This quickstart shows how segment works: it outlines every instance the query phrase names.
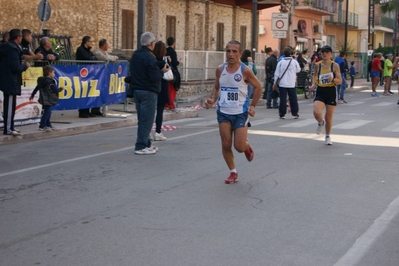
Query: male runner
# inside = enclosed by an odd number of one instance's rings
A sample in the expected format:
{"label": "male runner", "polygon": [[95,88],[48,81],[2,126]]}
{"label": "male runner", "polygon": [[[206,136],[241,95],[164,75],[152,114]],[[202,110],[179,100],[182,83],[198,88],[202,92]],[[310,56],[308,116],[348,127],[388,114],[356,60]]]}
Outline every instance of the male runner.
{"label": "male runner", "polygon": [[[244,152],[248,161],[253,161],[254,153],[247,139],[248,121],[248,115],[255,116],[255,107],[261,95],[262,88],[261,84],[254,74],[252,70],[240,61],[242,51],[240,42],[236,41],[229,41],[226,46],[226,57],[227,61],[216,69],[216,76],[214,88],[210,98],[205,101],[205,108],[208,109],[217,101],[217,117],[222,145],[222,153],[230,172],[230,176],[225,181],[226,184],[231,184],[237,181],[238,177],[237,171],[235,167],[234,157],[232,149],[233,137],[234,135],[234,147],[240,153]],[[250,105],[249,101],[247,86],[248,83],[254,87],[253,98]]]}

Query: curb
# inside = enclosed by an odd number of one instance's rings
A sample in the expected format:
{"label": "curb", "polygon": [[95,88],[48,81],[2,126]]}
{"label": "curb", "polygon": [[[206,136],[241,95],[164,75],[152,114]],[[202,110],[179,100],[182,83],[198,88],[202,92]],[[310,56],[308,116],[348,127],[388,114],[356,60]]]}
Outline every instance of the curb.
{"label": "curb", "polygon": [[[95,120],[87,121],[89,122],[83,124],[77,125],[72,122],[69,124],[64,124],[62,128],[57,128],[57,130],[51,131],[41,132],[37,131],[37,125],[31,125],[27,126],[29,131],[18,136],[2,135],[0,137],[0,145],[9,144],[25,141],[39,140],[44,139],[61,137],[93,132],[118,128],[134,126],[137,125],[137,118],[123,118],[115,121],[110,120],[106,121],[99,122],[99,123]],[[196,110],[184,110],[177,113],[168,113],[164,114],[163,119],[165,121],[176,120],[185,118],[189,118],[198,117],[198,114]],[[24,130],[24,126],[20,126],[22,133]],[[103,119],[102,117],[97,119]]]}

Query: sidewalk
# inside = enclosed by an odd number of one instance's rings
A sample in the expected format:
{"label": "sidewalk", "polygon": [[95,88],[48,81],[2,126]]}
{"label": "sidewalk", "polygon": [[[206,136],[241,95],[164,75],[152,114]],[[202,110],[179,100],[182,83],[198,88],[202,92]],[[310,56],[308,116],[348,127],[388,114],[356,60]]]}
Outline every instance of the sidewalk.
{"label": "sidewalk", "polygon": [[[79,134],[117,128],[137,125],[137,118],[134,104],[116,104],[108,106],[107,117],[78,118],[78,110],[62,111],[52,111],[52,123],[56,130],[43,132],[38,130],[38,124],[25,125],[16,127],[21,131],[21,136],[0,135],[0,145],[5,144],[9,144],[24,141],[36,140],[50,138]],[[177,99],[177,105],[179,112],[173,112],[169,110],[164,110],[164,121],[176,120],[186,118],[198,117],[197,109],[202,108],[203,102],[210,95],[194,95],[192,96]],[[346,90],[349,92],[358,91],[371,88],[371,82],[368,82],[364,79],[357,79],[354,88]],[[257,106],[266,106],[265,100],[260,99]],[[298,100],[303,100],[305,95],[298,95]]]}
{"label": "sidewalk", "polygon": [[[5,144],[9,144],[24,141],[36,140],[64,136],[72,135],[97,131],[137,125],[137,117],[134,104],[128,104],[127,109],[125,109],[125,104],[116,104],[108,106],[107,117],[78,118],[78,110],[60,111],[53,111],[51,120],[53,126],[56,130],[42,132],[38,130],[38,124],[32,124],[28,125],[16,126],[21,132],[21,136],[0,135],[0,145]],[[179,112],[173,112],[165,109],[163,117],[165,121],[187,118],[198,117],[197,110],[188,108],[179,108]]]}

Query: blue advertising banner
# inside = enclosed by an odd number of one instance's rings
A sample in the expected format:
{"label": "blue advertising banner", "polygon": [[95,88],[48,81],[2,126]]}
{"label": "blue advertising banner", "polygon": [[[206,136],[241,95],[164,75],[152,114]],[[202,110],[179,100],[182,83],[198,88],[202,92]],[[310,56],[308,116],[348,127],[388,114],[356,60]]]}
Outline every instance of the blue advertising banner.
{"label": "blue advertising banner", "polygon": [[103,105],[107,105],[124,102],[126,98],[127,85],[124,80],[128,73],[128,62],[122,62],[118,63],[73,65],[54,65],[56,76],[55,78],[58,82],[58,86],[65,88],[59,95],[59,101],[57,105],[53,107],[53,110],[70,110],[97,107],[102,107]]}

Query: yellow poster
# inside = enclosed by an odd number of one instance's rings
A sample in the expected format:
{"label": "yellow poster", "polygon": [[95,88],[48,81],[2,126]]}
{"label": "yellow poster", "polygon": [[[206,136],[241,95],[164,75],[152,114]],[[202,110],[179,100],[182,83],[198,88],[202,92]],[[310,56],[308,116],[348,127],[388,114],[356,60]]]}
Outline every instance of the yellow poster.
{"label": "yellow poster", "polygon": [[[15,113],[14,124],[17,125],[31,124],[40,121],[41,112],[42,106],[37,102],[38,98],[38,93],[36,96],[34,101],[30,102],[29,98],[32,92],[36,86],[38,77],[43,76],[43,71],[42,67],[29,67],[26,71],[22,73],[22,77],[21,96],[17,96],[17,100]],[[3,108],[3,95],[4,94],[0,93],[0,113],[2,112]],[[3,122],[3,118],[1,114],[0,117],[0,122]]]}

